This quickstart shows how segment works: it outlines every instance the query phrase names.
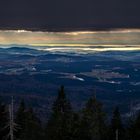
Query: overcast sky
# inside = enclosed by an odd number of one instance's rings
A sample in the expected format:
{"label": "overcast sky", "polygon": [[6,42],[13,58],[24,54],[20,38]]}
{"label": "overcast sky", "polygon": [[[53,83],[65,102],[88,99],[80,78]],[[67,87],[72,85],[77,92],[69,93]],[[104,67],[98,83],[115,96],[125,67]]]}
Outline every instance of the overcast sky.
{"label": "overcast sky", "polygon": [[24,45],[43,46],[111,46],[115,45],[132,46],[140,46],[140,29],[134,30],[131,29],[127,30],[102,31],[98,32],[100,31],[77,32],[34,32],[23,30],[19,30],[15,31],[11,30],[3,31],[1,29],[0,34],[0,44],[17,44]]}
{"label": "overcast sky", "polygon": [[22,28],[32,28],[47,29],[51,30],[52,29],[61,30],[66,29],[70,29],[74,30],[83,28],[86,29],[95,28],[93,29],[111,28],[115,27],[117,28],[122,27],[124,28],[129,27],[133,28],[138,27],[136,28],[140,27],[140,0],[0,0],[0,28],[17,28],[21,29]]}

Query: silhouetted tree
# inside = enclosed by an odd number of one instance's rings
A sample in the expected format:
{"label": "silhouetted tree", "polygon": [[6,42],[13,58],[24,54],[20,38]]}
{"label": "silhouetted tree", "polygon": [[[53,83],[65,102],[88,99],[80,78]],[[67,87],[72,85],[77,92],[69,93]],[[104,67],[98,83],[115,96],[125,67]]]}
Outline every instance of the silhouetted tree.
{"label": "silhouetted tree", "polygon": [[134,136],[134,140],[140,140],[140,113],[139,113],[135,121],[134,126],[134,133],[135,131]]}
{"label": "silhouetted tree", "polygon": [[25,129],[26,114],[26,109],[25,105],[24,100],[22,100],[16,113],[16,116],[15,121],[18,126],[17,131],[18,132],[14,132],[17,134],[15,134],[17,139],[21,139],[24,131]]}
{"label": "silhouetted tree", "polygon": [[42,129],[40,120],[37,118],[32,108],[28,109],[30,110],[26,109],[24,101],[22,101],[16,114],[16,120],[15,118],[17,125],[18,123],[18,128],[19,126],[17,133],[16,131],[17,139],[24,140],[37,140],[42,139],[43,130]]}
{"label": "silhouetted tree", "polygon": [[71,130],[72,116],[73,112],[72,114],[72,109],[70,103],[67,99],[64,91],[64,87],[62,85],[58,93],[58,96],[55,101],[53,105],[52,112],[50,119],[48,121],[46,129],[46,140],[70,140],[71,138]]}
{"label": "silhouetted tree", "polygon": [[140,140],[140,113],[139,113],[135,120],[131,121],[130,125],[129,126],[127,129],[127,139],[130,140]]}
{"label": "silhouetted tree", "polygon": [[26,112],[25,119],[24,129],[21,136],[21,140],[37,140],[42,139],[42,132],[43,134],[42,130],[41,123],[39,119],[38,119],[33,111],[32,107],[31,109],[30,109]]}
{"label": "silhouetted tree", "polygon": [[1,140],[7,137],[9,131],[8,122],[9,121],[8,118],[8,110],[5,104],[4,105],[0,99],[0,140]]}
{"label": "silhouetted tree", "polygon": [[110,136],[110,140],[116,140],[116,138],[117,136],[119,140],[124,140],[125,138],[125,131],[122,123],[121,116],[119,110],[119,109],[120,108],[116,107],[113,113],[113,116],[111,121],[110,132],[109,131]]}
{"label": "silhouetted tree", "polygon": [[73,116],[71,126],[72,124],[71,128],[71,132],[72,140],[81,140],[81,136],[80,132],[81,128],[81,119],[79,114],[77,113],[73,113]]}
{"label": "silhouetted tree", "polygon": [[105,114],[102,110],[102,104],[96,100],[95,96],[94,98],[90,98],[86,104],[86,106],[83,110],[82,114],[81,127],[81,140],[102,140],[106,139],[106,131],[105,118]]}
{"label": "silhouetted tree", "polygon": [[134,121],[133,120],[129,120],[128,125],[126,128],[126,131],[125,136],[126,134],[125,138],[126,136],[126,140],[133,140],[134,134]]}

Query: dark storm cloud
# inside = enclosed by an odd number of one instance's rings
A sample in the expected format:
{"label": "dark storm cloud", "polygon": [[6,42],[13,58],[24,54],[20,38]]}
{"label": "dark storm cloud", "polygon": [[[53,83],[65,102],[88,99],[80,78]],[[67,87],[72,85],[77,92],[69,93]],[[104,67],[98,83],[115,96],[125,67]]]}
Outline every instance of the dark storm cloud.
{"label": "dark storm cloud", "polygon": [[89,28],[108,28],[119,27],[140,27],[140,7],[139,9],[140,1],[138,0],[1,0],[0,3],[0,27],[3,28],[30,28],[53,29],[59,29],[64,28],[68,29],[79,28],[79,29],[84,28],[88,29]]}

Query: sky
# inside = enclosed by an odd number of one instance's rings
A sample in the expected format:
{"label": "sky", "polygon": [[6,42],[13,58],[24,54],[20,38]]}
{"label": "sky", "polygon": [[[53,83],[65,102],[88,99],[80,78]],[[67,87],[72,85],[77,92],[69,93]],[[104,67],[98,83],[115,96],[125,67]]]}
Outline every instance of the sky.
{"label": "sky", "polygon": [[110,28],[140,28],[140,0],[0,0],[0,29],[21,29],[44,30],[63,31],[72,30],[78,30],[107,29]]}
{"label": "sky", "polygon": [[119,29],[121,30],[103,31],[85,31],[65,32],[49,32],[35,31],[37,32],[22,30],[4,30],[6,31],[0,30],[0,44],[8,45],[9,44],[31,45],[36,46],[63,46],[61,45],[68,46],[79,46],[77,45],[84,46],[112,46],[110,45],[117,46],[121,45],[126,46],[139,46],[140,44],[140,29],[123,29],[125,30]]}
{"label": "sky", "polygon": [[64,32],[47,32],[37,31],[17,30],[0,30],[0,47],[8,47],[11,45],[23,47],[31,47],[36,48],[45,49],[49,51],[56,51],[58,50],[69,51],[72,49],[78,51],[82,50],[86,52],[87,51],[96,51],[117,50],[140,50],[140,29],[116,29],[118,30],[102,31],[84,31]]}

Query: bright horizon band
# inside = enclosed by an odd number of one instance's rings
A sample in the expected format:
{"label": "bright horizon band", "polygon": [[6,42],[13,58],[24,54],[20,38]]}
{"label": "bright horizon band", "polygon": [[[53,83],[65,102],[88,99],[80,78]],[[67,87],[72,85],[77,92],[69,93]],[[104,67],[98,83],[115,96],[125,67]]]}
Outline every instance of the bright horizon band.
{"label": "bright horizon band", "polygon": [[78,51],[80,49],[84,51],[96,50],[100,51],[111,50],[140,50],[140,29],[117,29],[119,30],[105,31],[90,31],[62,32],[44,32],[38,31],[40,32],[35,32],[23,30],[0,30],[0,42],[1,46],[13,44],[24,45],[28,45],[34,47],[44,47],[46,46],[51,48],[45,48],[49,50],[67,49],[67,51],[69,47]]}

